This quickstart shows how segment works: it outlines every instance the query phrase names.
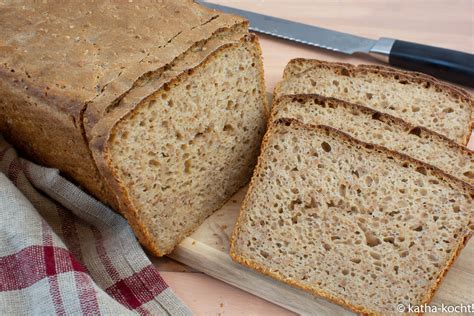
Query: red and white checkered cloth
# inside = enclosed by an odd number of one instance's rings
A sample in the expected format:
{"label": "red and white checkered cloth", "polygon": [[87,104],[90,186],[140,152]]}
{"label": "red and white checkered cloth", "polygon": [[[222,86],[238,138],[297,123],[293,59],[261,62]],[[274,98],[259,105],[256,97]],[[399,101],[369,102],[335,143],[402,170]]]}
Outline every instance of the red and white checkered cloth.
{"label": "red and white checkered cloth", "polygon": [[49,314],[83,314],[88,315],[113,314],[190,315],[190,311],[174,294],[151,263],[137,241],[125,219],[88,195],[60,176],[58,170],[42,167],[18,157],[14,149],[0,137],[0,315]]}

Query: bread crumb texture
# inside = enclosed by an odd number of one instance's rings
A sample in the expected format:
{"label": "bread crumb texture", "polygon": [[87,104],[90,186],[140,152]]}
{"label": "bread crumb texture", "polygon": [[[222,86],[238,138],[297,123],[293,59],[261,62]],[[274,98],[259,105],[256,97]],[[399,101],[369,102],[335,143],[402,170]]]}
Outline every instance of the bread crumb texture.
{"label": "bread crumb texture", "polygon": [[347,306],[359,312],[376,313],[395,312],[397,304],[416,305],[427,301],[473,228],[473,188],[451,178],[428,166],[414,160],[372,145],[367,145],[327,127],[308,127],[296,121],[276,122],[268,133],[258,166],[235,229],[231,252],[234,259],[267,274]]}
{"label": "bread crumb texture", "polygon": [[118,124],[110,142],[111,162],[128,191],[132,203],[140,213],[156,247],[164,253],[170,252],[179,241],[191,232],[207,217],[248,181],[257,158],[259,146],[265,130],[266,115],[263,104],[263,88],[261,82],[259,51],[253,41],[244,41],[217,52],[202,66],[198,67],[188,76],[160,90],[146,102],[136,108],[130,116]]}

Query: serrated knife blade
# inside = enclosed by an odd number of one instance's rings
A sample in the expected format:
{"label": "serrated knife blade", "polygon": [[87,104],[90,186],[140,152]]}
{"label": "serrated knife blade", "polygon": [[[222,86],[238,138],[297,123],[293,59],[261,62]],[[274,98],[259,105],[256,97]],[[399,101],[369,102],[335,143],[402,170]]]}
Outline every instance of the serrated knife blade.
{"label": "serrated knife blade", "polygon": [[249,29],[252,31],[277,37],[308,45],[322,48],[348,54],[352,54],[358,52],[369,53],[377,41],[370,39],[314,26],[282,19],[226,6],[205,2],[200,3],[210,8],[229,13],[238,15],[243,17],[250,21]]}
{"label": "serrated knife blade", "polygon": [[362,53],[369,54],[374,57],[393,66],[426,73],[450,81],[474,87],[474,55],[467,53],[447,49],[382,37],[376,40],[288,20],[208,2],[200,1],[197,2],[209,8],[224,12],[241,16],[250,21],[249,30],[300,43],[347,54]]}

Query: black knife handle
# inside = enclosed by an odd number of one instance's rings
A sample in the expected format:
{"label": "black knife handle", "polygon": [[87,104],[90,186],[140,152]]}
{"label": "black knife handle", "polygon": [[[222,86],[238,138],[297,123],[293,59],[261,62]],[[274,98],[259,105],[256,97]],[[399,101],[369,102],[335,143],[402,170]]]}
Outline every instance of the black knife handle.
{"label": "black knife handle", "polygon": [[395,40],[389,55],[389,64],[398,67],[429,74],[441,79],[457,83],[471,87],[474,87],[474,55],[466,53],[447,49],[425,45],[409,42],[399,40]]}

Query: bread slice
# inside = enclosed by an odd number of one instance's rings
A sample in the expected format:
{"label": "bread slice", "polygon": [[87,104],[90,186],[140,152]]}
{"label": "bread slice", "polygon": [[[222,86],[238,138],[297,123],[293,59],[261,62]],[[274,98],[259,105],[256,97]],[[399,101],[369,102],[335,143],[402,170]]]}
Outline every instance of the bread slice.
{"label": "bread slice", "polygon": [[9,2],[2,6],[0,24],[0,42],[5,43],[0,60],[0,131],[16,146],[42,164],[56,168],[102,201],[112,206],[128,219],[140,241],[155,255],[165,254],[248,181],[257,156],[268,116],[260,48],[257,38],[248,32],[248,22],[240,17],[208,9],[191,0],[165,0],[146,4],[132,3],[120,5],[102,0],[91,2]]}
{"label": "bread slice", "polygon": [[350,308],[358,313],[377,314],[395,313],[397,304],[418,305],[429,302],[445,274],[471,235],[474,228],[473,187],[421,162],[378,146],[364,143],[330,127],[304,125],[296,120],[280,119],[267,131],[259,161],[235,227],[231,244],[231,256],[238,262],[277,279]]}
{"label": "bread slice", "polygon": [[275,102],[272,109],[272,120],[277,120],[281,118],[294,118],[306,124],[315,125],[326,124],[364,142],[376,144],[407,155],[421,161],[432,165],[459,179],[464,181],[474,186],[474,153],[465,147],[457,144],[443,136],[433,132],[423,127],[414,126],[398,118],[371,109],[363,106],[353,104],[333,98],[328,98],[317,95],[292,95],[282,97]]}
{"label": "bread slice", "polygon": [[[468,92],[458,87],[442,81],[432,76],[423,73],[412,71],[408,71],[401,69],[383,65],[365,64],[360,64],[356,67],[372,70],[390,72],[401,73],[421,79],[438,82],[443,85],[448,85],[450,89],[453,89],[464,95],[468,98],[472,97]],[[287,79],[294,76],[299,74],[313,67],[326,62],[314,59],[297,58],[290,60],[284,70],[283,78]],[[331,63],[336,64],[343,66],[349,66],[355,67],[352,64],[336,62]]]}
{"label": "bread slice", "polygon": [[318,94],[329,97],[335,97],[352,103],[364,105],[378,111],[398,117],[413,125],[426,127],[453,140],[459,144],[466,145],[471,135],[474,119],[473,109],[474,99],[466,92],[422,74],[366,65],[355,66],[347,64],[318,61],[305,61],[300,59],[289,63],[284,74],[284,80],[275,87],[275,99],[282,95],[301,94]]}

